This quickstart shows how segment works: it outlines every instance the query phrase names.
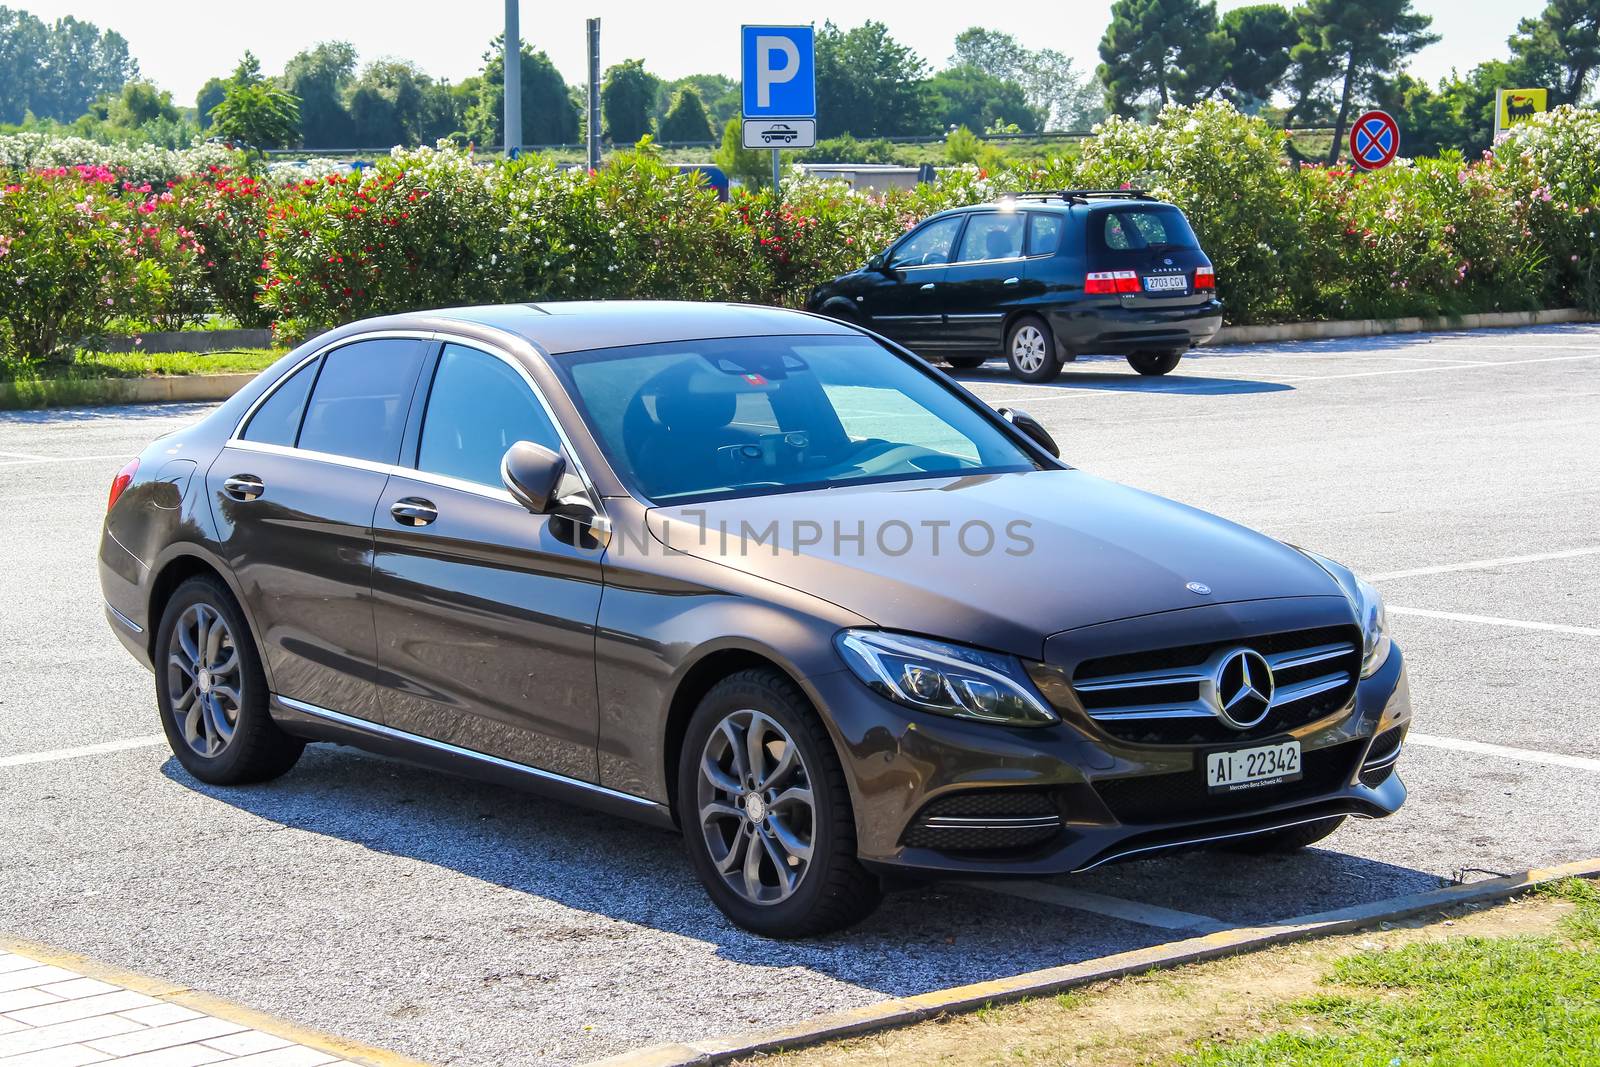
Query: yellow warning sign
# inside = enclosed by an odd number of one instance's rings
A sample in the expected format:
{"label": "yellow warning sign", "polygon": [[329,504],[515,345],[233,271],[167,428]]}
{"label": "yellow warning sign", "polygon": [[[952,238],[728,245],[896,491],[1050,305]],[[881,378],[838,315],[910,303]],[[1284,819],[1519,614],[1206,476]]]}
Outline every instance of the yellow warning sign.
{"label": "yellow warning sign", "polygon": [[1534,115],[1547,111],[1547,90],[1542,88],[1522,88],[1518,89],[1501,89],[1497,91],[1496,133],[1502,132]]}

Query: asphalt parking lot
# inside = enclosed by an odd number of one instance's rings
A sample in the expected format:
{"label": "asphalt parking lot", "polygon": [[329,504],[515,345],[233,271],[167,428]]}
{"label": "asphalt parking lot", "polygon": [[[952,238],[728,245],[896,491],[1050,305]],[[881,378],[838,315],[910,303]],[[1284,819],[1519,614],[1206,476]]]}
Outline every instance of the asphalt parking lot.
{"label": "asphalt parking lot", "polygon": [[1208,349],[1164,379],[1139,378],[1120,360],[1080,360],[1049,386],[1019,385],[998,362],[959,376],[988,401],[1027,409],[1049,427],[1074,465],[1226,516],[1347,563],[1381,587],[1410,666],[1417,722],[1400,770],[1412,799],[1392,820],[1349,824],[1322,847],[1285,859],[1198,852],[1024,885],[937,885],[894,896],[863,927],[822,941],[769,943],[732,928],[703,896],[673,836],[342,749],[316,748],[281,781],[219,791],[190,779],[158,743],[151,678],[126,655],[103,623],[94,560],[106,491],[117,468],[150,438],[206,410],[175,406],[0,414],[0,541],[8,552],[0,626],[0,930],[194,987],[300,1023],[434,1062],[480,1065],[575,1064],[648,1044],[761,1029],[848,1007],[1151,945],[1219,924],[1260,923],[1435,887],[1463,869],[1470,878],[1600,855],[1600,474],[1600,325]]}

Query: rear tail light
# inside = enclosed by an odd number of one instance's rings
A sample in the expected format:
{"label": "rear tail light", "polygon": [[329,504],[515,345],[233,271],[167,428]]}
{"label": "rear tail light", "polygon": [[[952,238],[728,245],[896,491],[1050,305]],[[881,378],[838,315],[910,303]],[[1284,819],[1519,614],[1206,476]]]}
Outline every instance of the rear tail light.
{"label": "rear tail light", "polygon": [[1116,271],[1114,272],[1092,272],[1086,275],[1085,293],[1091,295],[1102,295],[1132,293],[1140,292],[1137,271]]}
{"label": "rear tail light", "polygon": [[1196,268],[1194,283],[1196,290],[1214,290],[1216,286],[1214,268],[1207,266]]}
{"label": "rear tail light", "polygon": [[107,506],[108,513],[114,506],[119,498],[131,483],[137,472],[139,464],[138,459],[134,459],[124,466],[114,479],[110,489]]}

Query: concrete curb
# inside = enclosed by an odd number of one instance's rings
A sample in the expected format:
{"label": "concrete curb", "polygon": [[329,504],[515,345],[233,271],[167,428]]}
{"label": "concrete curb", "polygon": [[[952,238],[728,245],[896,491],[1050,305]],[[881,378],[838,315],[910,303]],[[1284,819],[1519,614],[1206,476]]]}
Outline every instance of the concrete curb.
{"label": "concrete curb", "polygon": [[1600,859],[1592,859],[1300,917],[1265,926],[1240,927],[1069,965],[887,1001],[781,1028],[723,1038],[652,1046],[593,1062],[589,1067],[684,1067],[727,1063],[732,1060],[902,1026],[947,1014],[974,1010],[990,1004],[1049,994],[1095,982],[1207,960],[1284,943],[1330,935],[1450,907],[1503,900],[1540,885],[1574,877],[1600,878]]}
{"label": "concrete curb", "polygon": [[0,408],[37,408],[76,405],[99,405],[184,402],[214,402],[226,400],[257,377],[255,371],[223,374],[179,375],[137,378],[87,379],[50,379],[17,383],[0,383]]}
{"label": "concrete curb", "polygon": [[0,934],[0,949],[26,956],[41,963],[57,966],[173,1004],[287,1040],[366,1067],[429,1067],[424,1062],[338,1036],[311,1029],[231,1002],[188,987],[112,966],[49,946]]}
{"label": "concrete curb", "polygon": [[1305,322],[1252,326],[1224,326],[1207,346],[1215,346],[1356,337],[1403,333],[1494,328],[1508,328],[1595,321],[1597,316],[1580,309],[1568,308],[1525,312],[1504,312],[1473,314],[1455,317],[1376,319]]}
{"label": "concrete curb", "polygon": [[171,331],[151,331],[135,335],[117,335],[100,338],[88,346],[98,351],[122,353],[138,351],[152,353],[197,352],[214,352],[235,349],[271,348],[274,342],[271,329],[235,329]]}

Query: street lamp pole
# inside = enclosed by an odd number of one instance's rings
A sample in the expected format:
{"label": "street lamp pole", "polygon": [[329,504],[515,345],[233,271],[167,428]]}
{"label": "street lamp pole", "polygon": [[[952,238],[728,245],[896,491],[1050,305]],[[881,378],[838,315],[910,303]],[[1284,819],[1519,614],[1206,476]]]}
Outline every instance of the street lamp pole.
{"label": "street lamp pole", "polygon": [[522,145],[523,129],[521,107],[519,0],[505,0],[504,62],[504,141],[507,158],[519,153]]}

